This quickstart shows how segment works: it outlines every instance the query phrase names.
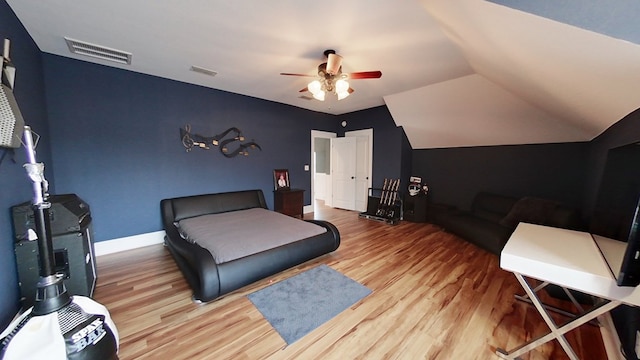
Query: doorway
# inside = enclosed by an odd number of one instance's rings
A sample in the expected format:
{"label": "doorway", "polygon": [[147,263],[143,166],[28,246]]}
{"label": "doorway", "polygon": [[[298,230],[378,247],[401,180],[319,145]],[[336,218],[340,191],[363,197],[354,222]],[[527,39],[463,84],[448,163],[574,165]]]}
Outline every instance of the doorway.
{"label": "doorway", "polygon": [[330,207],[331,203],[330,199],[331,189],[330,164],[331,155],[330,152],[330,139],[338,137],[336,133],[315,130],[311,130],[311,206],[304,212],[313,212],[316,204],[316,199],[323,201]]}
{"label": "doorway", "polygon": [[[333,165],[331,159],[332,158],[331,149],[328,145],[332,139],[338,137],[335,133],[312,130],[311,133],[312,174],[311,179],[311,208],[307,212],[313,211],[317,200],[323,201],[326,206],[334,207],[333,201],[334,195],[334,175],[331,169]],[[356,182],[355,186],[346,192],[355,198],[355,205],[348,209],[352,210],[365,211],[367,206],[368,190],[371,186],[372,180],[373,136],[373,129],[365,129],[363,130],[345,132],[345,138],[352,138],[351,141],[355,142],[355,149],[351,148],[350,151],[355,152],[357,159],[353,165],[354,175]],[[345,192],[341,194],[344,196]]]}

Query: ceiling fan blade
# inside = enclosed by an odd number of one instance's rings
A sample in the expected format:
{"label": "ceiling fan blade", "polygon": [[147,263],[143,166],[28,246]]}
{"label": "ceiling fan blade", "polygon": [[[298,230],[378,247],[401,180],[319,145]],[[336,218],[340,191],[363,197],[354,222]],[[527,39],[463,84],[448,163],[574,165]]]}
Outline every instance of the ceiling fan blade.
{"label": "ceiling fan blade", "polygon": [[300,92],[304,92],[309,91],[308,88],[309,87],[306,87],[298,91]]}
{"label": "ceiling fan blade", "polygon": [[350,79],[365,79],[380,78],[382,75],[381,71],[366,71],[364,72],[358,72],[350,73],[349,76]]}
{"label": "ceiling fan blade", "polygon": [[280,75],[293,76],[311,77],[314,77],[318,75],[315,75],[301,74],[295,73],[280,73]]}

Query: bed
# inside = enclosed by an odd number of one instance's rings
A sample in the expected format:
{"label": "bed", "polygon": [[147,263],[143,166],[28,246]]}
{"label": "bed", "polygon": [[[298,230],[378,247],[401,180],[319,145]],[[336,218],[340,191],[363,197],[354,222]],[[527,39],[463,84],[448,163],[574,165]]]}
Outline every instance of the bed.
{"label": "bed", "polygon": [[300,220],[267,209],[262,189],[189,196],[161,200],[160,207],[165,234],[165,244],[193,291],[194,301],[207,302],[271,275],[336,250],[340,244],[340,236],[336,227],[329,222],[318,220]]}

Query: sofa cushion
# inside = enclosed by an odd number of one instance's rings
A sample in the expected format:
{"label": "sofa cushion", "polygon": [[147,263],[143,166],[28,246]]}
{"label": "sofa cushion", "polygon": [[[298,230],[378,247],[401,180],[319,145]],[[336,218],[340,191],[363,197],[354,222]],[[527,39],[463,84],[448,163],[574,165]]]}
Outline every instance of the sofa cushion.
{"label": "sofa cushion", "polygon": [[471,211],[474,215],[485,220],[494,222],[498,222],[505,217],[513,207],[517,200],[516,198],[494,194],[486,192],[479,192],[473,200]]}
{"label": "sofa cushion", "polygon": [[556,209],[560,204],[557,202],[550,200],[531,197],[523,197],[515,203],[512,208],[504,218],[500,220],[500,224],[514,229],[521,222],[543,225],[549,225],[549,221]]}
{"label": "sofa cushion", "polygon": [[503,226],[496,222],[485,220],[468,213],[453,214],[443,219],[441,226],[447,230],[474,244],[479,246],[493,253],[498,254],[501,252],[512,232],[510,228]]}
{"label": "sofa cushion", "polygon": [[579,211],[573,208],[563,205],[558,205],[553,213],[548,217],[546,225],[561,228],[576,230],[583,230],[582,220]]}

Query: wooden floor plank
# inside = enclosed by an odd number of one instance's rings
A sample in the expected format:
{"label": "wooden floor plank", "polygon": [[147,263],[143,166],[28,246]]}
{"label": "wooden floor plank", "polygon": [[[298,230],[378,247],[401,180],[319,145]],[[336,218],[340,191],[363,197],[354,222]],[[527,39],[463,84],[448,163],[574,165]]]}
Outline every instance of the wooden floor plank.
{"label": "wooden floor plank", "polygon": [[[403,222],[394,226],[360,218],[353,212],[320,206],[305,218],[327,219],[337,226],[342,236],[341,246],[337,251],[257,282],[213,302],[199,305],[191,301],[191,291],[167,250],[159,245],[98,257],[98,280],[94,298],[108,308],[118,328],[121,344],[120,359],[316,359],[498,359],[494,354],[497,347],[510,349],[547,331],[546,325],[532,306],[515,300],[513,296],[523,291],[513,275],[500,269],[497,257],[431,224]],[[325,264],[370,288],[371,294],[295,343],[288,346],[245,296],[250,293],[319,265]],[[569,333],[567,337],[581,359],[606,359],[599,329],[594,326],[584,326]],[[558,344],[554,341],[523,356],[523,360],[568,359]],[[544,298],[570,310],[571,304],[561,300]]]}

